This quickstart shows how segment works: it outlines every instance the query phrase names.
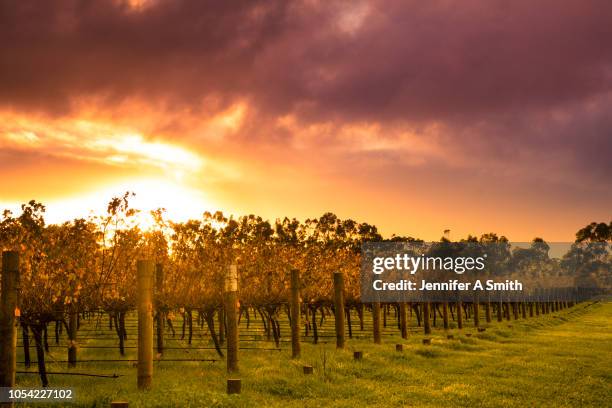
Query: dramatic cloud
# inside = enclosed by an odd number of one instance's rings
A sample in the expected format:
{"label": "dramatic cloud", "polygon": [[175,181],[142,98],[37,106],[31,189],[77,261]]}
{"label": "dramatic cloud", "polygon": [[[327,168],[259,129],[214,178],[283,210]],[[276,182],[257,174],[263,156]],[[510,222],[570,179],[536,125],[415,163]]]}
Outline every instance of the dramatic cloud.
{"label": "dramatic cloud", "polygon": [[[608,181],[612,178],[612,48],[612,4],[608,1],[384,1],[255,1],[118,0],[37,2],[24,0],[0,2],[0,148],[5,156],[22,158],[3,160],[0,170],[7,171],[40,155],[89,162],[116,168],[130,164],[170,172],[178,172],[218,182],[218,194],[228,202],[240,196],[229,187],[249,195],[256,213],[271,194],[298,192],[292,181],[319,198],[331,185],[355,195],[382,190],[385,197],[406,199],[418,173],[426,197],[442,200],[451,184],[470,191],[462,206],[480,214],[473,195],[494,194],[515,205],[521,198],[535,205],[557,205],[558,214],[569,213],[570,223],[582,223],[574,204],[587,203],[596,215],[606,214],[602,202],[612,197]],[[325,207],[372,218],[372,212],[359,212],[353,204],[322,201],[294,211],[305,212]],[[468,215],[449,210],[449,225],[458,217],[474,222]],[[433,212],[424,198],[422,204],[412,201],[421,213]],[[290,205],[274,208],[292,214]]]}
{"label": "dramatic cloud", "polygon": [[610,91],[612,54],[606,40],[612,36],[612,5],[605,1],[528,2],[470,1],[454,4],[450,2],[405,2],[383,1],[345,3],[250,1],[217,2],[203,1],[144,1],[141,7],[129,7],[129,2],[111,1],[84,2],[69,0],[57,2],[4,2],[2,9],[2,103],[15,106],[28,105],[48,110],[65,108],[75,99],[99,94],[109,101],[138,96],[164,99],[180,105],[174,108],[198,105],[208,96],[224,101],[233,98],[249,98],[260,109],[280,115],[298,111],[317,115],[382,119],[434,120],[454,114],[482,114],[499,110],[555,106]]}

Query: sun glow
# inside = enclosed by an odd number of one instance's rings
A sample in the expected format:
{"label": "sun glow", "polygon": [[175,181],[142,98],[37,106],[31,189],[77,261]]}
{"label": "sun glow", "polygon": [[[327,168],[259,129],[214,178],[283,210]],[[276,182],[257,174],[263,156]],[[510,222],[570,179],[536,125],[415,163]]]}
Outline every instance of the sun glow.
{"label": "sun glow", "polygon": [[[130,207],[139,210],[135,219],[138,226],[145,230],[154,226],[154,221],[150,212],[159,208],[165,208],[165,218],[176,222],[192,219],[199,219],[205,211],[217,211],[204,192],[184,185],[179,184],[172,180],[159,178],[151,178],[125,181],[121,183],[96,189],[96,191],[81,193],[72,197],[42,202],[46,207],[45,220],[49,223],[60,223],[77,218],[84,218],[105,214],[107,205],[111,198],[121,196],[127,191],[132,192],[136,195],[129,199]],[[20,213],[19,205],[4,203],[0,203],[0,209],[10,209],[15,216]]]}
{"label": "sun glow", "polygon": [[[51,223],[58,223],[78,218],[104,214],[110,198],[121,196],[127,191],[136,193],[130,201],[130,207],[140,210],[136,220],[142,228],[150,228],[154,222],[150,214],[151,209],[166,208],[166,218],[178,221],[200,217],[204,211],[216,211],[205,193],[195,186],[203,184],[203,171],[206,170],[206,182],[233,174],[232,169],[220,162],[206,158],[197,151],[159,137],[146,135],[146,131],[96,120],[61,118],[49,120],[0,111],[0,119],[8,119],[0,127],[0,149],[5,148],[20,152],[26,151],[86,165],[101,166],[108,169],[114,176],[100,174],[100,178],[75,174],[68,177],[89,177],[88,182],[80,188],[59,196],[54,192],[32,197],[14,193],[10,200],[0,198],[0,209],[9,209],[15,214],[20,214],[20,204],[34,198],[42,202],[47,208],[45,219]],[[227,114],[227,127],[239,120],[244,109],[239,106]]]}
{"label": "sun glow", "polygon": [[103,150],[112,151],[115,153],[106,157],[106,161],[113,163],[124,164],[129,164],[134,161],[139,164],[142,164],[154,167],[158,167],[171,172],[178,180],[182,179],[186,172],[198,172],[203,166],[204,162],[202,158],[186,149],[165,143],[146,141],[140,134],[124,134],[111,139],[103,139],[97,140],[92,143],[92,147],[97,150]]}
{"label": "sun glow", "polygon": [[204,158],[185,147],[175,144],[160,141],[153,137],[145,137],[144,133],[130,128],[97,121],[72,119],[68,118],[49,121],[17,115],[7,112],[0,112],[1,123],[11,125],[0,125],[0,147],[42,152],[46,154],[69,159],[98,162],[115,166],[143,166],[170,171],[178,180],[186,174],[198,172],[205,164]]}

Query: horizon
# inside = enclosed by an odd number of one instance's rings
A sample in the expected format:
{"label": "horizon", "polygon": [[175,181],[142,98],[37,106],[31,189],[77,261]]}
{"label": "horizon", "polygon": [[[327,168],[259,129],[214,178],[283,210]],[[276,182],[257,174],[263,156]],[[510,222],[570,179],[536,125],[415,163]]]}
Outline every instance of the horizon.
{"label": "horizon", "polygon": [[[314,216],[302,218],[287,215],[268,218],[252,213],[238,214],[226,213],[219,209],[208,209],[193,216],[187,216],[172,218],[170,212],[163,206],[155,206],[143,209],[133,204],[142,202],[134,199],[138,197],[135,194],[129,197],[129,208],[139,211],[135,218],[135,223],[141,230],[149,230],[155,227],[151,211],[162,210],[162,216],[165,221],[182,223],[191,220],[200,220],[206,212],[213,214],[218,211],[222,212],[225,217],[236,219],[240,217],[252,215],[261,217],[272,224],[277,221],[285,218],[297,220],[302,223],[309,219],[317,219],[327,213],[332,213],[342,220],[351,219],[359,223],[367,223],[377,228],[383,239],[389,239],[396,236],[416,239],[425,242],[438,242],[445,238],[452,242],[458,242],[469,237],[479,238],[486,234],[495,234],[500,237],[508,238],[508,243],[514,247],[528,248],[535,239],[543,239],[550,247],[550,256],[558,258],[574,243],[578,229],[576,231],[572,240],[558,241],[549,241],[544,237],[536,235],[532,238],[527,240],[517,240],[513,239],[502,232],[494,231],[484,231],[480,233],[469,232],[463,236],[459,236],[448,229],[444,230],[438,238],[425,238],[411,234],[403,234],[383,231],[376,225],[367,220],[355,219],[328,211]],[[26,205],[32,200],[43,205],[45,209],[43,216],[46,225],[53,224],[57,225],[79,219],[92,219],[106,214],[107,202],[96,209],[83,210],[82,215],[77,215],[71,218],[61,218],[66,211],[58,212],[53,210],[53,207],[50,212],[46,203],[33,199],[17,205],[11,206],[3,206],[0,202],[0,211],[10,211],[12,216],[17,217],[21,212],[21,205]],[[121,193],[113,197],[122,197]],[[124,194],[132,193],[127,190]],[[77,204],[82,200],[76,199]],[[71,214],[78,213],[72,210]]]}

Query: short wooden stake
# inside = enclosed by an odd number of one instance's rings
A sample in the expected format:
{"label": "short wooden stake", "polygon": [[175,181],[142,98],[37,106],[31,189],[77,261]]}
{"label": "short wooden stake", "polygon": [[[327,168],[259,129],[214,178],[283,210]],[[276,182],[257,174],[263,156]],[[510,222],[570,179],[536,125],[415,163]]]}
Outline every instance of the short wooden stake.
{"label": "short wooden stake", "polygon": [[227,379],[227,394],[240,394],[241,392],[241,379]]}
{"label": "short wooden stake", "polygon": [[447,339],[451,340],[454,339],[454,335],[452,334],[448,334],[447,337]]}
{"label": "short wooden stake", "polygon": [[357,360],[361,360],[363,357],[363,352],[361,351],[355,351],[353,354],[354,359]]}
{"label": "short wooden stake", "polygon": [[307,375],[313,374],[313,367],[308,365],[304,365],[306,366],[303,366],[303,373]]}
{"label": "short wooden stake", "polygon": [[422,343],[425,345],[430,345],[431,343],[431,339],[427,338],[426,338],[422,340]]}
{"label": "short wooden stake", "polygon": [[115,401],[111,402],[111,408],[129,408],[129,403],[125,401]]}
{"label": "short wooden stake", "polygon": [[403,344],[396,344],[395,349],[397,350],[395,351],[402,352],[403,350]]}

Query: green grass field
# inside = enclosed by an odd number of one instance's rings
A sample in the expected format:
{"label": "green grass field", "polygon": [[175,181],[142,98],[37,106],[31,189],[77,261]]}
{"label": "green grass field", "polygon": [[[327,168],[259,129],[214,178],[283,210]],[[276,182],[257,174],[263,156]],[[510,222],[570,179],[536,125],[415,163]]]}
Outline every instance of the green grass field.
{"label": "green grass field", "polygon": [[[315,345],[303,343],[301,361],[290,360],[290,343],[282,343],[283,351],[244,350],[240,356],[242,395],[225,395],[226,374],[224,361],[179,363],[155,362],[152,391],[139,392],[136,387],[136,369],[131,362],[82,364],[72,371],[80,372],[123,375],[115,379],[61,376],[50,376],[51,387],[73,387],[78,401],[70,406],[89,407],[108,407],[113,400],[128,400],[131,407],[258,407],[359,407],[363,406],[392,407],[404,406],[433,407],[478,406],[493,407],[508,406],[593,407],[612,406],[612,302],[586,303],[543,317],[490,324],[485,332],[477,332],[471,326],[461,332],[451,330],[454,340],[448,340],[443,330],[435,329],[429,346],[422,344],[423,334],[415,330],[403,341],[389,329],[382,345],[373,345],[369,339],[348,339],[346,350],[337,351],[332,338],[326,338],[330,343]],[[181,345],[179,350],[169,350],[165,358],[216,358],[213,350],[190,350],[185,341],[168,340],[168,345]],[[80,349],[79,359],[120,358],[117,349]],[[116,340],[106,326],[107,339],[81,340],[84,345],[116,345]],[[39,383],[36,375],[18,375],[17,382],[19,387],[37,387]],[[65,347],[51,348],[49,360],[66,358]],[[48,371],[68,371],[64,363],[48,363]],[[274,347],[273,343],[254,341],[241,346]],[[314,375],[303,375],[303,364],[314,365]],[[364,351],[363,361],[352,360],[353,350]],[[405,343],[403,352],[395,352],[395,343]],[[129,349],[126,358],[135,358],[136,349]],[[210,344],[203,336],[195,344]],[[325,322],[327,329],[333,328],[333,323]],[[132,336],[127,344],[136,345]],[[46,405],[37,403],[28,406],[42,407]],[[18,360],[24,361],[20,348]]]}

